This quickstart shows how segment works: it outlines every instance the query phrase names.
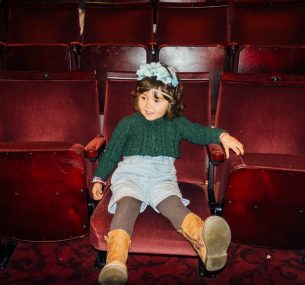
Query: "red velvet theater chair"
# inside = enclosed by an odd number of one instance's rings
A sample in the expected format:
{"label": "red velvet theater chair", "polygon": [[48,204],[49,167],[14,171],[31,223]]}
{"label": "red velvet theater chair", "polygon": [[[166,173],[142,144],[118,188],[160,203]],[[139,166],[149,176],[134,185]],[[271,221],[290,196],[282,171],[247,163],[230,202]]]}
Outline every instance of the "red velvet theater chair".
{"label": "red velvet theater chair", "polygon": [[305,22],[304,14],[305,12],[305,5],[303,1],[272,1],[272,3],[267,1],[263,2],[253,1],[246,2],[242,1],[235,1],[232,11],[232,19],[229,36],[229,42],[234,42],[240,44],[269,45],[277,44],[278,45],[305,45],[305,40],[304,36]]}
{"label": "red velvet theater chair", "polygon": [[129,3],[124,2],[114,3],[87,3],[84,24],[84,31],[82,37],[82,44],[79,48],[80,70],[96,70],[99,87],[100,110],[103,112],[104,107],[104,96],[106,73],[113,71],[127,71],[132,72],[136,71],[139,66],[150,61],[150,46],[153,40],[153,7],[151,2],[147,1],[141,1]]}
{"label": "red velvet theater chair", "polygon": [[[190,256],[197,256],[191,245],[175,230],[167,219],[158,214],[148,207],[138,218],[135,226],[130,253]],[[206,152],[203,146],[193,145],[187,142],[183,142],[181,146],[181,157],[176,164],[179,184],[183,194],[186,198],[191,200],[190,209],[199,215],[204,219],[209,215],[209,208],[204,188],[206,180]],[[122,117],[133,112],[133,100],[131,92],[135,86],[136,81],[136,77],[134,73],[110,73],[107,78],[106,85],[106,91],[103,133],[104,138],[108,141],[114,128]],[[210,123],[210,106],[208,73],[185,73],[180,75],[184,88],[184,99],[186,106],[186,115],[190,120],[207,125]],[[105,261],[107,246],[104,237],[108,232],[112,215],[108,212],[107,208],[111,193],[109,189],[104,192],[103,199],[99,201],[91,218],[90,240],[93,246],[98,252],[96,267],[100,268],[104,265]],[[201,275],[206,274],[204,267],[199,260],[199,271]]]}
{"label": "red velvet theater chair", "polygon": [[[95,150],[93,145],[88,143],[100,133],[97,87],[93,74],[86,73],[76,78],[76,74],[70,73],[59,80],[60,74],[50,75],[44,79],[0,79],[0,99],[1,103],[0,118],[0,234],[2,241],[0,245],[1,269],[5,267],[17,241],[59,241],[80,238],[88,234],[89,228],[89,211],[90,201],[88,193],[95,165],[87,160],[86,156],[94,156]],[[24,77],[30,76],[26,73]]]}
{"label": "red velvet theater chair", "polygon": [[88,44],[82,44],[80,51],[80,69],[84,71],[96,70],[96,77],[98,80],[99,99],[99,103],[101,114],[104,109],[104,102],[105,84],[107,73],[112,71],[135,72],[141,64],[144,64],[150,61],[150,53],[146,45],[141,45],[105,44],[99,43],[92,43]]}
{"label": "red velvet theater chair", "polygon": [[305,46],[270,46],[248,45],[243,45],[238,48],[235,57],[235,62],[233,71],[240,73],[265,73],[294,74],[305,74]]}
{"label": "red velvet theater chair", "polygon": [[74,54],[70,45],[66,44],[44,44],[46,43],[38,44],[25,43],[23,44],[9,44],[5,45],[4,50],[4,60],[3,69],[10,70],[37,71],[66,71],[75,70],[77,63],[75,59]]}
{"label": "red velvet theater chair", "polygon": [[[305,150],[304,146],[305,134],[304,130],[305,118],[304,108],[305,104],[305,76],[298,76],[282,75],[232,74],[224,74],[221,82],[219,102],[216,115],[216,126],[225,129],[240,140],[244,144],[245,153],[242,157],[231,154],[229,159],[221,163],[221,150],[216,151],[211,147],[212,160],[216,164],[215,185],[218,196],[215,207],[216,212],[223,215],[230,225],[232,232],[232,241],[239,243],[272,248],[287,249],[305,249],[305,229],[304,225],[305,199]],[[213,178],[213,169],[211,165],[210,172],[211,178]],[[209,186],[211,189],[213,180]]]}
{"label": "red velvet theater chair", "polygon": [[49,3],[18,1],[20,2],[8,1],[8,20],[7,45],[5,49],[4,68],[11,70],[30,70],[67,71],[76,69],[76,61],[73,49],[71,43],[80,41],[80,31],[78,5],[77,3]]}
{"label": "red velvet theater chair", "polygon": [[219,1],[212,3],[210,0],[208,4],[204,1],[180,1],[176,2],[170,1],[164,1],[160,0],[157,7],[156,31],[155,40],[158,46],[166,44],[171,45],[197,45],[220,44],[226,44],[228,35],[228,22],[228,8],[227,1]]}
{"label": "red velvet theater chair", "polygon": [[9,1],[8,6],[8,36],[7,43],[64,43],[68,44],[71,42],[79,41],[80,37],[80,32],[78,8],[78,3],[45,3],[20,1],[18,2]]}
{"label": "red velvet theater chair", "polygon": [[85,44],[91,43],[116,44],[130,44],[132,45],[137,44],[148,45],[152,42],[153,36],[153,8],[151,2],[143,2],[126,3],[87,3],[84,22],[84,29],[82,38],[82,42]]}
{"label": "red velvet theater chair", "polygon": [[219,84],[221,77],[222,73],[226,70],[227,56],[227,52],[225,46],[221,45],[176,45],[163,45],[158,47],[157,52],[157,57],[160,62],[173,66],[180,72],[209,72],[210,80],[211,98],[211,102],[212,114],[214,114],[216,110],[217,99],[219,91]]}

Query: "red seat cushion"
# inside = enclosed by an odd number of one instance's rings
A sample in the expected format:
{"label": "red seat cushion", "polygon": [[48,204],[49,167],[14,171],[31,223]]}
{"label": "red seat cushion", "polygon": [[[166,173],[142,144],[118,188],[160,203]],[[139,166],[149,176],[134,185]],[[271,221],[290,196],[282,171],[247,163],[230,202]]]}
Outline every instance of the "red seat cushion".
{"label": "red seat cushion", "polygon": [[[143,253],[179,255],[196,256],[196,253],[188,242],[176,231],[169,221],[160,214],[156,212],[148,206],[144,212],[140,214],[135,224],[130,252],[135,253]],[[98,204],[91,218],[90,238],[93,246],[98,250],[107,251],[107,246],[104,237],[108,232],[112,216],[107,209],[111,195],[111,191],[109,190]],[[193,184],[181,183],[179,185],[184,198],[192,200],[191,201],[189,208],[203,219],[210,215],[209,214],[208,206],[202,187]]]}

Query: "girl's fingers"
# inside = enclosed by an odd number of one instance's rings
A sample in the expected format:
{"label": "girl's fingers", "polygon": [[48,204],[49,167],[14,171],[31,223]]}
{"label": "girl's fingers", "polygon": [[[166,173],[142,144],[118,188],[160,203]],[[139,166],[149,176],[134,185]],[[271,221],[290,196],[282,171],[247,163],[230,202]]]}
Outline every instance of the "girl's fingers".
{"label": "girl's fingers", "polygon": [[102,191],[98,190],[93,190],[92,193],[93,191],[93,196],[94,200],[100,200],[101,199],[103,195]]}
{"label": "girl's fingers", "polygon": [[229,158],[229,151],[231,148],[233,152],[238,155],[243,155],[244,153],[243,145],[238,141],[236,139],[236,141],[225,143],[223,144],[225,152],[227,158]]}

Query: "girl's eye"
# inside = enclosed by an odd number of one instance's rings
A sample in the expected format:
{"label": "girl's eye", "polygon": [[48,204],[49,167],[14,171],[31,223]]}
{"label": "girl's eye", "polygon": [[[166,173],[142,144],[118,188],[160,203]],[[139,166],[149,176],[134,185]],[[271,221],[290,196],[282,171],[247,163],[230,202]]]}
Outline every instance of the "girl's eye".
{"label": "girl's eye", "polygon": [[158,103],[163,101],[164,99],[159,97],[155,97],[154,100],[154,102]]}

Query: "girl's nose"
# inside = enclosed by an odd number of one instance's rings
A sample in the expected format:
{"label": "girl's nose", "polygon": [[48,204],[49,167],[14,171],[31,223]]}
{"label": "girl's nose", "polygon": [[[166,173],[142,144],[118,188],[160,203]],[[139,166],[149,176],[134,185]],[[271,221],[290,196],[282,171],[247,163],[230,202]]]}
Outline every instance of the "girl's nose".
{"label": "girl's nose", "polygon": [[151,102],[152,101],[148,99],[147,101],[146,99],[146,102],[145,107],[150,108],[152,106]]}

